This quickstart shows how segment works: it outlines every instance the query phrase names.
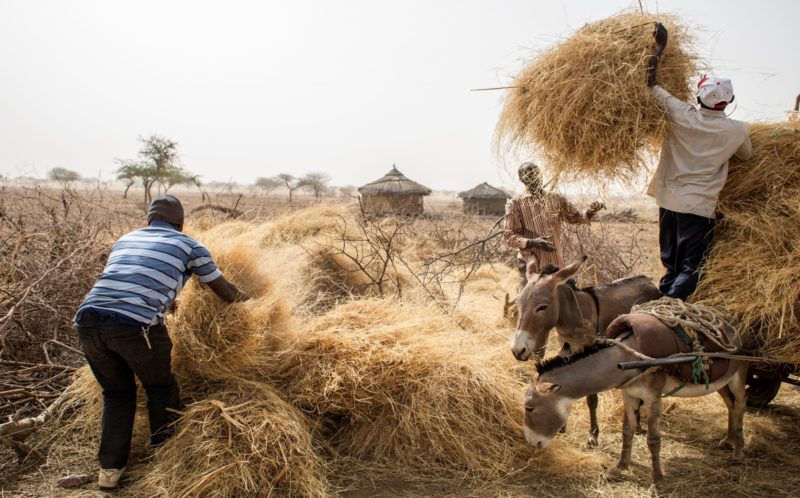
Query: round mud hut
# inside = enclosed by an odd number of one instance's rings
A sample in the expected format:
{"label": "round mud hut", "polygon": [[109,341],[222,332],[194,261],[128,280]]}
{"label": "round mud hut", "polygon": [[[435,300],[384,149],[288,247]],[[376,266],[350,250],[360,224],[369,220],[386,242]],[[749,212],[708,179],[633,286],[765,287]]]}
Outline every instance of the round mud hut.
{"label": "round mud hut", "polygon": [[423,197],[431,193],[430,189],[407,178],[393,165],[392,169],[383,177],[375,181],[362,186],[358,190],[361,195],[363,208],[368,212],[379,215],[388,214],[417,215],[423,213]]}
{"label": "round mud hut", "polygon": [[505,205],[510,196],[504,191],[498,188],[492,186],[485,182],[472,189],[457,194],[463,201],[463,213],[485,215],[501,215],[505,213]]}

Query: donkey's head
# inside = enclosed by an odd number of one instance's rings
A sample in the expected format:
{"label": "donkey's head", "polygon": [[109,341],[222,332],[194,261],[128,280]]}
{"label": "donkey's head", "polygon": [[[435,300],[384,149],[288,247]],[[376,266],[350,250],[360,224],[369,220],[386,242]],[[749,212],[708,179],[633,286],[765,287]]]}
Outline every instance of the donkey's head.
{"label": "donkey's head", "polygon": [[559,393],[561,386],[550,382],[542,381],[537,379],[528,389],[524,402],[525,413],[523,425],[523,432],[528,444],[540,449],[548,447],[554,437],[566,423],[571,405],[574,400]]}
{"label": "donkey's head", "polygon": [[516,299],[518,311],[518,321],[516,331],[510,342],[510,348],[516,359],[526,361],[535,353],[540,357],[543,353],[549,331],[556,325],[559,317],[559,302],[557,288],[577,273],[585,258],[562,269],[551,266],[546,267],[541,274],[535,273],[536,261],[531,261],[528,266],[527,273],[528,282]]}

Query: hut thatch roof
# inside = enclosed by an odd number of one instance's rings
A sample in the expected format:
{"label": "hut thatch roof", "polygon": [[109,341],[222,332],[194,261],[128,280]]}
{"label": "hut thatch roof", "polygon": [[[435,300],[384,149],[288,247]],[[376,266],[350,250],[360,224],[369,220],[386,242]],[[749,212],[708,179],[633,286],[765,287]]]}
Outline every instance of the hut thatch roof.
{"label": "hut thatch roof", "polygon": [[471,199],[497,199],[501,198],[506,199],[510,197],[506,192],[498,188],[492,186],[485,182],[480,184],[472,189],[458,193],[458,197],[466,200]]}
{"label": "hut thatch roof", "polygon": [[398,195],[413,194],[428,195],[431,193],[431,189],[408,179],[393,165],[392,169],[383,177],[375,181],[362,186],[357,190],[362,194],[373,195],[377,194],[382,195]]}

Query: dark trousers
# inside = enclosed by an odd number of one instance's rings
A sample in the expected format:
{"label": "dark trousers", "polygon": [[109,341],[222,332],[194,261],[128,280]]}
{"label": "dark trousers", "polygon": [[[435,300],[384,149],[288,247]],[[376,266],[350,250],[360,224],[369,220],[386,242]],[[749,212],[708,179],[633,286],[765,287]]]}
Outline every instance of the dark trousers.
{"label": "dark trousers", "polygon": [[152,349],[148,348],[140,327],[118,324],[114,321],[94,322],[90,318],[83,321],[77,328],[82,348],[92,371],[103,390],[104,405],[99,456],[101,468],[122,468],[127,464],[136,409],[137,389],[134,376],[138,377],[147,394],[148,411],[152,445],[160,445],[175,431],[172,424],[178,415],[174,411],[179,409],[179,389],[171,369],[171,354],[172,344],[164,325],[152,326],[149,330],[149,339]]}
{"label": "dark trousers", "polygon": [[661,261],[667,272],[661,279],[659,287],[662,294],[671,297],[685,300],[695,291],[698,281],[698,270],[711,246],[714,220],[693,214],[675,212],[660,207],[659,212],[659,237]]}

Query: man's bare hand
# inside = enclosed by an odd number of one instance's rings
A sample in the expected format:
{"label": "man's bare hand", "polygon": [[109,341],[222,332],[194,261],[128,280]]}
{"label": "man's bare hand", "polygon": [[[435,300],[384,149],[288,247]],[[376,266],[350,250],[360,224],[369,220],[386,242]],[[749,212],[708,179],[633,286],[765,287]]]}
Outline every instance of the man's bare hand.
{"label": "man's bare hand", "polygon": [[555,247],[552,241],[552,236],[544,236],[532,239],[528,239],[526,243],[526,249],[533,248],[534,247],[547,252],[551,252],[555,251]]}
{"label": "man's bare hand", "polygon": [[249,295],[227,280],[222,276],[207,284],[216,295],[228,303],[241,302],[250,299]]}

